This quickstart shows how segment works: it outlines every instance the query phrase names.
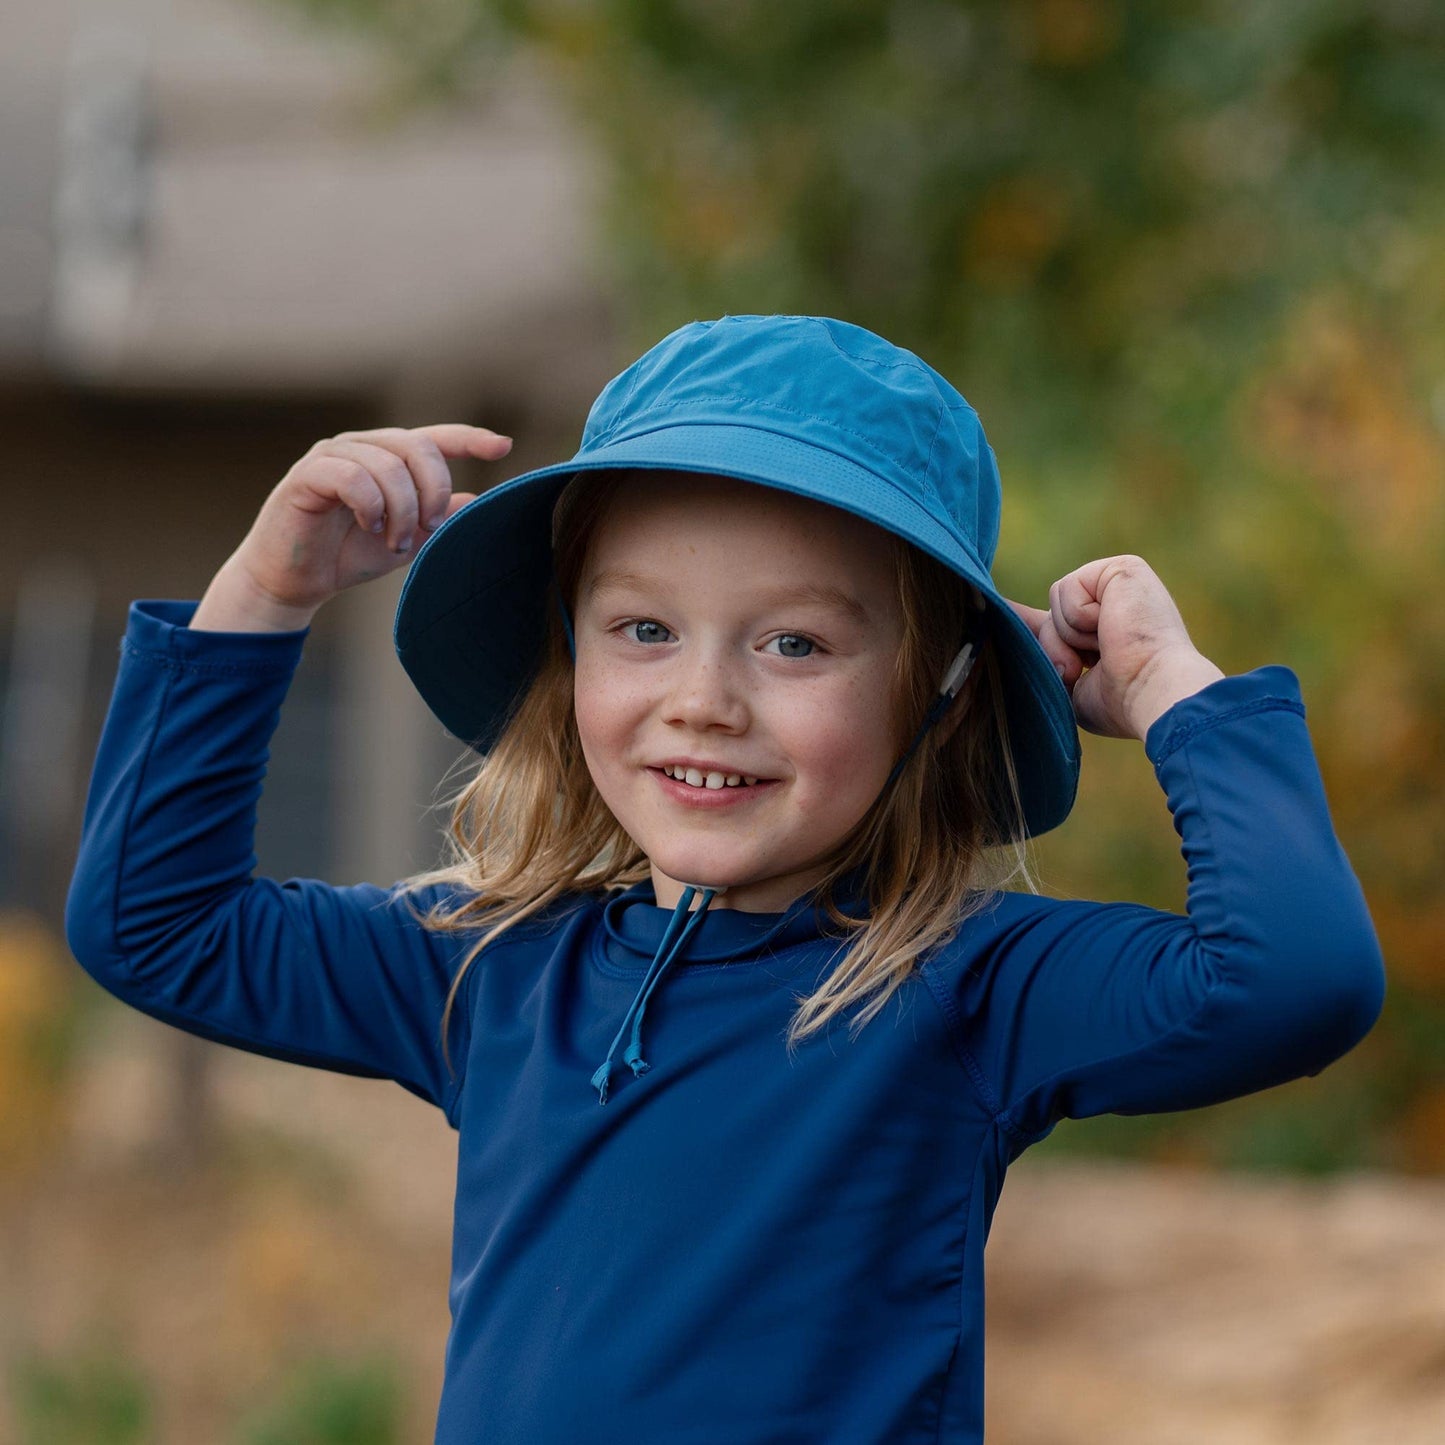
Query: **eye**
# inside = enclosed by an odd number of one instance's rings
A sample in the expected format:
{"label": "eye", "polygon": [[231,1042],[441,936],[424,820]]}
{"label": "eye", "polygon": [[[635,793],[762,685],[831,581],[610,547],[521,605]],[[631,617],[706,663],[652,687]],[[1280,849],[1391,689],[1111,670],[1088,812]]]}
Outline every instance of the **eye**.
{"label": "eye", "polygon": [[[785,634],[770,640],[780,644],[780,655],[785,657],[800,658],[811,656],[817,645],[809,638],[796,634]],[[790,651],[786,649],[793,645],[800,645],[809,651]]]}
{"label": "eye", "polygon": [[[658,622],[648,619],[639,619],[622,624],[619,630],[625,635],[629,636],[630,640],[645,643],[662,640],[657,634],[668,633],[668,629]],[[641,636],[631,635],[634,628],[641,630]]]}

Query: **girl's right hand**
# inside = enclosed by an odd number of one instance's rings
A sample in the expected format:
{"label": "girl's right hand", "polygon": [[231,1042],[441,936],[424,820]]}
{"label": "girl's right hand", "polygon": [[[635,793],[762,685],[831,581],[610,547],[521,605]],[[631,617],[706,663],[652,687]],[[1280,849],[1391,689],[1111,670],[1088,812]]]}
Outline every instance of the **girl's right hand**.
{"label": "girl's right hand", "polygon": [[280,608],[313,611],[343,589],[385,575],[408,562],[421,541],[477,494],[453,492],[446,458],[473,456],[486,461],[500,460],[511,449],[512,439],[487,429],[460,423],[440,423],[408,429],[397,427],[345,432],[318,442],[288,471],[266,499],[252,527],[227,564],[241,569],[260,595]]}

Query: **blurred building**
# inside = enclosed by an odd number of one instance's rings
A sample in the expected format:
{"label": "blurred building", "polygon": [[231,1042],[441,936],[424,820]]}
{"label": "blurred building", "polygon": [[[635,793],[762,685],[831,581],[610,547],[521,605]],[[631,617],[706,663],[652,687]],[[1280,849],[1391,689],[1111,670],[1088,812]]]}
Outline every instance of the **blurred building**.
{"label": "blurred building", "polygon": [[[466,102],[424,111],[389,108],[387,70],[374,48],[331,30],[317,32],[266,0],[0,0],[0,414],[6,542],[0,576],[0,898],[60,918],[89,770],[131,598],[199,596],[285,470],[314,440],[347,429],[465,419],[515,436],[514,452],[496,468],[457,464],[455,485],[471,491],[574,451],[589,401],[620,363],[611,346],[610,306],[592,232],[601,162],[524,57],[498,57],[494,74],[478,74]],[[318,616],[275,743],[258,848],[263,873],[386,882],[434,859],[440,815],[427,813],[436,785],[462,751],[416,699],[390,648],[390,621],[402,574],[340,597]]]}

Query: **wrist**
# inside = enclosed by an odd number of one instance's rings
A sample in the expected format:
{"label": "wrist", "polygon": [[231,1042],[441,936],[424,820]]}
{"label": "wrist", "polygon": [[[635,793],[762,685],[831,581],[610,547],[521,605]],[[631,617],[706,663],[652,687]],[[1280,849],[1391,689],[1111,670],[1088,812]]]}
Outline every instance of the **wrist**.
{"label": "wrist", "polygon": [[1126,713],[1130,727],[1135,736],[1142,741],[1155,721],[1172,706],[1213,682],[1223,679],[1226,675],[1219,667],[1193,649],[1186,652],[1162,654],[1140,676],[1126,705]]}
{"label": "wrist", "polygon": [[232,558],[222,565],[204,594],[189,624],[190,629],[201,631],[274,632],[302,630],[309,627],[319,606],[304,606],[287,603],[273,597],[258,585],[248,572]]}

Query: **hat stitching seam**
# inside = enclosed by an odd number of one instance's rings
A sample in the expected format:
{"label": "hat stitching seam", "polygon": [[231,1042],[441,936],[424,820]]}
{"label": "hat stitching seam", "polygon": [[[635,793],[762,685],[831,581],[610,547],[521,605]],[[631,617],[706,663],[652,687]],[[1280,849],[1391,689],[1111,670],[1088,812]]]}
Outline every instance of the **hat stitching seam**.
{"label": "hat stitching seam", "polygon": [[919,359],[904,357],[894,360],[872,357],[852,352],[830,337],[835,350],[842,356],[861,365],[882,369],[906,369],[920,373],[924,378],[933,384],[933,390],[937,392],[936,382],[928,369]]}
{"label": "hat stitching seam", "polygon": [[864,365],[893,368],[903,367],[920,372],[933,384],[937,393],[936,379],[940,376],[920,358],[900,347],[887,342],[897,354],[896,358],[888,359],[868,356],[852,352],[842,345],[829,327],[820,323],[822,329],[833,347],[840,355]]}
{"label": "hat stitching seam", "polygon": [[643,369],[639,362],[632,367],[633,372],[632,379],[626,394],[622,399],[621,405],[625,407],[630,403],[640,381]]}
{"label": "hat stitching seam", "polygon": [[[932,477],[933,458],[941,435],[944,419],[944,414],[940,413],[932,440],[930,444],[926,467],[922,477],[922,483],[932,494],[940,506],[944,506],[945,511],[949,510],[943,503]],[[975,514],[977,508],[975,503]]]}
{"label": "hat stitching seam", "polygon": [[[781,414],[829,424],[840,434],[852,437],[874,456],[889,462],[907,472],[912,470],[902,458],[880,448],[865,434],[837,424],[835,418],[783,406],[773,402],[759,402],[754,398],[743,398],[727,394],[712,394],[671,402],[659,402],[634,415],[632,421],[662,410],[674,410],[709,402],[735,403],[746,399],[752,406]],[[598,435],[589,450],[610,443],[625,424],[620,420],[605,432]],[[739,426],[746,424],[739,421],[721,421],[717,422],[700,422],[695,425]],[[627,437],[644,435],[646,432],[634,432]],[[660,426],[646,429],[659,430]]]}

